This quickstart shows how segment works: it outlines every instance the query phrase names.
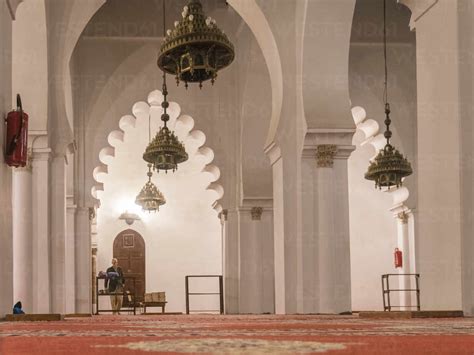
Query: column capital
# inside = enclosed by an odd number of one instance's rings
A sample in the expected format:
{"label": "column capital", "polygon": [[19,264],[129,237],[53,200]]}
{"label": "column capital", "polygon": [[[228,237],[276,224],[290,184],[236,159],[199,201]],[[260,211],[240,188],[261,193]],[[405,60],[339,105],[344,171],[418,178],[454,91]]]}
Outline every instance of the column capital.
{"label": "column capital", "polygon": [[227,209],[223,209],[218,215],[218,218],[222,221],[224,222],[227,221],[228,214],[228,210]]}
{"label": "column capital", "polygon": [[251,212],[252,220],[259,221],[261,220],[261,217],[263,212],[263,208],[261,207],[253,207],[251,210]]}
{"label": "column capital", "polygon": [[318,145],[316,148],[316,156],[317,164],[318,168],[333,168],[334,158],[337,153],[338,149],[337,145],[329,144],[325,144],[323,145]]}
{"label": "column capital", "polygon": [[95,207],[89,207],[89,211],[88,209],[89,215],[89,220],[92,221],[96,218],[96,212]]}
{"label": "column capital", "polygon": [[307,158],[314,159],[315,155],[318,160],[318,167],[331,167],[333,159],[348,159],[351,153],[355,150],[355,146],[352,145],[352,139],[356,129],[309,129],[306,134],[304,141],[303,154],[303,158]]}

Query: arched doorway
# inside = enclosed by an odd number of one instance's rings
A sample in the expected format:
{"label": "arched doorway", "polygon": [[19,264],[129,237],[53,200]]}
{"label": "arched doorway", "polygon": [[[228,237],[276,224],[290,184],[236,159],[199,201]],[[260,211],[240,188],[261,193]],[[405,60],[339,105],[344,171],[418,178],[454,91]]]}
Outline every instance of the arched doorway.
{"label": "arched doorway", "polygon": [[[118,263],[123,271],[125,279],[125,290],[129,290],[132,294],[135,290],[136,300],[138,301],[142,301],[145,291],[145,279],[146,275],[145,271],[145,243],[143,237],[137,232],[131,229],[127,229],[118,234],[113,243],[113,257],[118,259]],[[124,304],[128,302],[128,298],[124,298]],[[135,278],[135,285],[133,282],[131,278]]]}

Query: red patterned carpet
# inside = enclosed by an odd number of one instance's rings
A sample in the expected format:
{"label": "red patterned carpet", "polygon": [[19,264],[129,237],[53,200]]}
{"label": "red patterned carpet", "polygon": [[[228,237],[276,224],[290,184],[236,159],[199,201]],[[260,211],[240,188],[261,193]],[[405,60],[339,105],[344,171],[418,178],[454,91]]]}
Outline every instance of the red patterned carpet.
{"label": "red patterned carpet", "polygon": [[355,316],[209,316],[204,315],[182,316],[96,316],[92,318],[70,319],[59,322],[0,322],[0,355],[29,354],[115,354],[182,353],[291,354],[329,353],[334,354],[474,354],[474,319],[374,320],[359,319]]}

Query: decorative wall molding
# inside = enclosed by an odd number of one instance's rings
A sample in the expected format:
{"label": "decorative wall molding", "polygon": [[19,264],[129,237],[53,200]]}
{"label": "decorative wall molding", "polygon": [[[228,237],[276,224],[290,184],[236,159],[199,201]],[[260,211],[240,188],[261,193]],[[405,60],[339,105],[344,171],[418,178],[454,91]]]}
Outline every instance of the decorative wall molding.
{"label": "decorative wall molding", "polygon": [[95,207],[89,207],[89,220],[92,221],[94,220],[96,216],[96,212]]}
{"label": "decorative wall molding", "polygon": [[306,134],[304,142],[303,153],[303,158],[314,159],[315,155],[318,156],[318,146],[335,146],[338,148],[331,159],[348,159],[351,153],[355,150],[355,146],[352,145],[352,140],[356,129],[309,129]]}
{"label": "decorative wall molding", "polygon": [[332,168],[334,163],[334,158],[338,150],[337,146],[333,144],[326,144],[322,145],[318,145],[316,148],[316,154],[317,166],[320,168]]}
{"label": "decorative wall molding", "polygon": [[404,5],[409,8],[412,14],[409,25],[411,30],[415,30],[416,26],[416,22],[420,19],[430,10],[437,4],[439,0],[398,0],[398,2]]}
{"label": "decorative wall molding", "polygon": [[227,221],[228,215],[228,211],[227,209],[223,209],[222,212],[221,211],[218,215],[218,218],[222,221]]}
{"label": "decorative wall molding", "polygon": [[247,197],[242,200],[242,204],[239,209],[241,211],[249,211],[255,206],[260,206],[266,210],[273,210],[273,198],[271,197],[266,197],[262,196],[260,197],[256,196],[258,197]]}
{"label": "decorative wall molding", "polygon": [[263,208],[261,207],[253,207],[251,210],[251,212],[252,220],[256,220],[260,221],[263,212]]}
{"label": "decorative wall molding", "polygon": [[404,211],[399,213],[398,213],[397,217],[400,221],[402,224],[406,224],[408,223],[409,215],[406,211]]}
{"label": "decorative wall molding", "polygon": [[12,20],[15,20],[16,18],[16,11],[18,7],[24,0],[6,0],[7,4]]}

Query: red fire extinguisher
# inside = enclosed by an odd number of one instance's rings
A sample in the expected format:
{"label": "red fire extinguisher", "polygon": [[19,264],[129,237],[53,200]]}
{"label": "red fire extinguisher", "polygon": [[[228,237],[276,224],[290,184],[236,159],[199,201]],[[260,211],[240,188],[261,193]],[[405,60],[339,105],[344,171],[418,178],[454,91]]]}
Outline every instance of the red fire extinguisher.
{"label": "red fire extinguisher", "polygon": [[402,268],[403,264],[402,259],[402,251],[401,251],[397,248],[395,248],[394,256],[395,268]]}
{"label": "red fire extinguisher", "polygon": [[23,111],[20,94],[17,94],[17,110],[9,112],[5,121],[7,126],[6,133],[6,149],[5,158],[7,165],[15,167],[22,167],[26,166],[27,162],[28,134],[28,115]]}

